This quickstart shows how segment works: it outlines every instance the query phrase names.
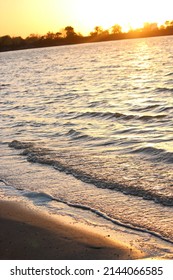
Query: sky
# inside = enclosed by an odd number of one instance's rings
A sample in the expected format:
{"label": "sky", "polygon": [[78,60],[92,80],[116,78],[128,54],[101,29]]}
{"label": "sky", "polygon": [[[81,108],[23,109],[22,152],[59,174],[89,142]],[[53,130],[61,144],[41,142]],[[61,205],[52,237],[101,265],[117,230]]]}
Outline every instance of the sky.
{"label": "sky", "polygon": [[157,22],[159,25],[164,23],[167,20],[173,20],[173,16],[172,12],[173,8],[173,0],[113,0],[0,0],[0,36],[6,35],[15,36],[21,36],[24,38],[31,34],[45,35],[48,31],[53,32],[57,32],[69,25],[73,26],[76,32],[80,32],[84,35],[88,35],[93,30],[95,26],[101,26],[105,29],[109,28],[115,24],[120,24],[125,31],[130,28],[135,28],[142,27],[144,22]]}

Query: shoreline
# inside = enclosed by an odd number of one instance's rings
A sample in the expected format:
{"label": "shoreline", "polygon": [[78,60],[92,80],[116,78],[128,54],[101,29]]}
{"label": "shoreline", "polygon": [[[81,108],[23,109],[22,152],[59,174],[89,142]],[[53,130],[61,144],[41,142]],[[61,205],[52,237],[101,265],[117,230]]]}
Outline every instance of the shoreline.
{"label": "shoreline", "polygon": [[90,226],[87,227],[61,216],[48,214],[29,207],[23,203],[19,203],[12,201],[0,200],[0,224],[1,228],[0,235],[0,259],[4,260],[83,260],[129,260],[140,259],[145,257],[144,253],[112,238],[111,237],[100,232],[94,232]]}
{"label": "shoreline", "polygon": [[125,32],[117,34],[111,34],[104,36],[103,35],[99,36],[100,35],[92,36],[78,36],[73,38],[69,38],[67,37],[63,38],[59,37],[58,39],[51,39],[47,42],[46,38],[42,40],[39,36],[38,36],[35,43],[27,44],[27,39],[25,38],[26,39],[21,38],[21,44],[17,45],[12,41],[16,39],[14,38],[16,37],[12,38],[8,35],[1,36],[0,39],[8,36],[11,40],[11,45],[5,45],[0,47],[0,53],[15,51],[45,48],[54,47],[58,47],[76,45],[97,43],[108,42],[126,40],[141,39],[163,37],[173,36],[173,31],[171,30],[165,30],[165,32],[162,31],[164,30],[157,30],[157,32],[152,32],[152,31],[148,33],[144,32],[142,33],[137,31],[137,34],[135,31],[129,32]]}

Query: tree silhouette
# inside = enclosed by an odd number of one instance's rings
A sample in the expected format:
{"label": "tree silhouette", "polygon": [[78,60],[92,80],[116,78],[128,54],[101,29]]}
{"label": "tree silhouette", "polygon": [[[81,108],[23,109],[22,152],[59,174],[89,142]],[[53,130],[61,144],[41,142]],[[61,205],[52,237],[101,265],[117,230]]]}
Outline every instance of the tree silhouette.
{"label": "tree silhouette", "polygon": [[109,29],[105,30],[100,26],[96,26],[92,32],[88,36],[84,36],[77,32],[77,34],[72,26],[67,26],[59,32],[54,33],[49,31],[47,34],[41,36],[37,34],[31,34],[24,39],[21,37],[11,37],[7,35],[0,37],[0,51],[6,51],[23,49],[30,48],[46,47],[53,46],[57,46],[71,44],[87,43],[99,41],[98,42],[104,41],[126,39],[135,38],[139,38],[155,36],[164,36],[173,35],[173,20],[167,20],[162,26],[158,27],[157,23],[145,23],[142,28],[132,29],[127,32],[122,32],[122,27],[118,24],[116,24]]}
{"label": "tree silhouette", "polygon": [[118,34],[122,32],[122,27],[120,25],[116,24],[115,25],[111,27],[111,33],[114,34]]}
{"label": "tree silhouette", "polygon": [[9,47],[10,46],[12,45],[12,38],[8,35],[4,35],[6,36],[2,36],[0,39],[0,45]]}
{"label": "tree silhouette", "polygon": [[97,36],[101,34],[102,34],[103,30],[104,29],[100,26],[96,26],[94,29],[94,31],[89,34],[92,36]]}
{"label": "tree silhouette", "polygon": [[25,41],[22,37],[18,36],[19,37],[13,37],[12,40],[13,41],[13,45],[17,47],[23,45]]}
{"label": "tree silhouette", "polygon": [[44,36],[46,40],[47,39],[52,40],[59,39],[62,34],[61,32],[55,32],[57,33],[49,32]]}
{"label": "tree silhouette", "polygon": [[57,39],[61,37],[62,35],[62,33],[60,32],[56,32],[55,35],[55,39]]}
{"label": "tree silhouette", "polygon": [[54,39],[54,33],[49,31],[46,35],[45,37],[46,39],[50,39],[50,40]]}
{"label": "tree silhouette", "polygon": [[66,33],[66,38],[71,38],[77,35],[76,32],[75,32],[73,27],[71,26],[66,26],[68,27],[64,27],[66,28],[64,29]]}
{"label": "tree silhouette", "polygon": [[27,44],[32,45],[34,45],[37,41],[38,43],[38,41],[40,38],[41,37],[37,34],[30,34],[25,40]]}
{"label": "tree silhouette", "polygon": [[165,24],[166,28],[169,29],[171,28],[172,30],[173,26],[173,21],[166,21]]}
{"label": "tree silhouette", "polygon": [[144,22],[143,31],[151,32],[149,31],[157,30],[158,28],[158,27],[157,23],[150,23],[146,22],[145,24]]}

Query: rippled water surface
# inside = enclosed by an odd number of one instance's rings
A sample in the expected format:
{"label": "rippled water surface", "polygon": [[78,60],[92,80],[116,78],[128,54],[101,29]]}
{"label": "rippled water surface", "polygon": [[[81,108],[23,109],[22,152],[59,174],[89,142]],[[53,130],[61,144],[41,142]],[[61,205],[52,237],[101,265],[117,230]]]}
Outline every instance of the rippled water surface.
{"label": "rippled water surface", "polygon": [[[173,37],[163,37],[109,42],[19,51],[15,52],[0,53],[0,123],[1,153],[2,166],[0,175],[2,180],[6,180],[17,187],[50,195],[55,199],[97,211],[114,221],[148,231],[173,242],[173,210],[173,105]],[[28,184],[28,175],[26,161],[27,159],[37,175],[30,174],[30,184]],[[38,168],[45,168],[45,163],[48,169],[43,183]],[[58,170],[67,177],[58,183]],[[11,174],[12,163],[16,159],[19,165]],[[23,171],[19,173],[20,179],[15,175],[23,167]],[[13,160],[9,158],[9,153],[14,153]],[[53,171],[52,177],[48,176]]]}

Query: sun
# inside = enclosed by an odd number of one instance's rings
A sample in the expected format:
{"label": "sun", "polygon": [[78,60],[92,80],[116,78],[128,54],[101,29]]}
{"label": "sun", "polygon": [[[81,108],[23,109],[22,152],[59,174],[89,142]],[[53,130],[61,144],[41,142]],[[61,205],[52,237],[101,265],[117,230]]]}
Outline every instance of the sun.
{"label": "sun", "polygon": [[154,0],[140,0],[102,0],[104,1],[96,0],[88,0],[86,1],[76,0],[76,5],[73,6],[73,13],[75,14],[76,20],[82,29],[87,31],[88,30],[92,31],[95,26],[101,26],[105,29],[108,29],[116,24],[122,25],[121,26],[124,31],[131,29],[136,29],[142,27],[146,21],[152,23],[156,22],[159,24],[163,24],[166,19],[168,19],[166,16],[166,11],[164,14],[164,9],[167,9],[162,2]]}

